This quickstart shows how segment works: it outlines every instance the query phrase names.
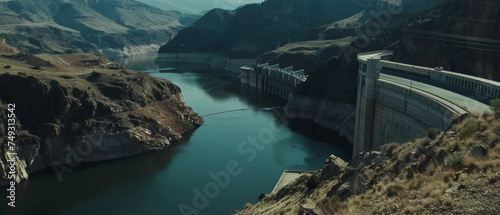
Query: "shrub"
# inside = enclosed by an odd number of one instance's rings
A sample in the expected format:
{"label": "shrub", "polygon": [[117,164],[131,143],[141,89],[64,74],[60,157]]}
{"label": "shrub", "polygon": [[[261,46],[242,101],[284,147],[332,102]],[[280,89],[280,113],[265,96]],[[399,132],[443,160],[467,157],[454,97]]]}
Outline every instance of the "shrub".
{"label": "shrub", "polygon": [[431,198],[439,198],[443,195],[443,191],[441,190],[438,189],[431,191],[429,195]]}
{"label": "shrub", "polygon": [[307,181],[306,186],[309,189],[307,190],[312,190],[316,188],[320,183],[320,175],[318,174],[314,174],[312,175],[311,175]]}
{"label": "shrub", "polygon": [[479,124],[477,122],[473,122],[469,124],[468,124],[461,129],[460,130],[458,133],[458,137],[461,139],[465,139],[471,137],[474,133],[476,131],[479,129]]}
{"label": "shrub", "polygon": [[492,100],[490,103],[491,108],[493,112],[494,112],[497,117],[499,117],[500,115],[500,99],[494,99],[496,100]]}
{"label": "shrub", "polygon": [[12,67],[9,65],[4,66],[5,69],[10,69]]}
{"label": "shrub", "polygon": [[398,143],[393,143],[395,142],[387,144],[381,146],[381,150],[382,152],[392,154],[394,150],[398,148],[401,145]]}
{"label": "shrub", "polygon": [[406,214],[415,214],[422,210],[423,208],[424,207],[420,205],[412,206],[414,205],[410,205],[406,206],[403,210],[403,213]]}
{"label": "shrub", "polygon": [[402,190],[403,188],[404,187],[398,184],[392,184],[387,187],[385,192],[388,197],[391,197],[396,195],[397,193],[398,192]]}
{"label": "shrub", "polygon": [[86,80],[92,82],[98,81],[101,76],[101,74],[97,72],[93,71],[91,74]]}
{"label": "shrub", "polygon": [[437,136],[437,130],[434,128],[429,128],[428,133],[427,137],[428,136],[431,140],[434,140]]}
{"label": "shrub", "polygon": [[450,169],[459,170],[463,169],[464,165],[465,159],[462,153],[458,151],[453,153],[445,159],[445,163],[448,168]]}
{"label": "shrub", "polygon": [[374,180],[377,174],[375,170],[371,169],[367,169],[365,172],[366,177],[368,182],[372,182],[372,180]]}
{"label": "shrub", "polygon": [[334,196],[324,198],[319,202],[318,207],[326,214],[334,214],[339,211],[339,210],[342,206],[342,204],[341,200],[338,196],[334,195]]}

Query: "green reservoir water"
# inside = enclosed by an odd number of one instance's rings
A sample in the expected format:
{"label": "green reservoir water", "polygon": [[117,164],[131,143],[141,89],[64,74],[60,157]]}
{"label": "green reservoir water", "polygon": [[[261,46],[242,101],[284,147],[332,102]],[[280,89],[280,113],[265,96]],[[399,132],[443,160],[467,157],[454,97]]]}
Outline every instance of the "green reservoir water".
{"label": "green reservoir water", "polygon": [[[290,130],[270,109],[256,109],[239,111],[207,116],[205,125],[186,135],[186,139],[167,150],[124,159],[83,165],[72,173],[63,175],[63,181],[59,182],[52,168],[36,174],[28,181],[18,185],[16,210],[5,209],[6,203],[1,206],[9,214],[61,214],[65,215],[92,214],[120,215],[129,214],[168,215],[182,214],[179,207],[197,214],[217,215],[228,214],[243,208],[246,203],[257,203],[259,194],[270,193],[284,170],[316,170],[322,168],[325,160],[331,153],[345,159],[349,158],[349,153],[333,144],[315,140]],[[253,91],[240,85],[238,74],[192,65],[163,65],[159,66],[154,63],[155,55],[147,55],[120,60],[133,69],[148,73],[153,76],[170,80],[181,87],[186,103],[201,115],[246,108],[283,106],[285,102],[280,98],[252,93]]]}

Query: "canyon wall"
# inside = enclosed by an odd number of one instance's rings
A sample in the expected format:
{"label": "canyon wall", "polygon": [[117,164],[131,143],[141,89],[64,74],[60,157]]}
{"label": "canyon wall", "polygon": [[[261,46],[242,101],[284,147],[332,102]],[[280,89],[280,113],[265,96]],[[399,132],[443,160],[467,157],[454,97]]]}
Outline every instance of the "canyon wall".
{"label": "canyon wall", "polygon": [[[173,142],[181,139],[185,133],[203,124],[203,119],[189,107],[185,105],[180,88],[167,80],[151,77],[147,74],[126,70],[107,70],[95,72],[74,74],[68,73],[52,73],[40,71],[14,72],[0,72],[0,143],[5,147],[0,147],[0,186],[9,183],[8,175],[11,170],[11,161],[15,161],[15,182],[27,180],[29,174],[46,168],[52,168],[58,176],[70,172],[81,163],[116,159],[165,149]],[[16,124],[15,141],[9,140],[7,130],[4,129],[7,123],[8,103],[17,105],[11,112],[15,113]],[[7,142],[12,142],[16,145],[10,149]]]}
{"label": "canyon wall", "polygon": [[300,119],[311,120],[322,127],[332,129],[338,132],[342,136],[347,138],[348,142],[352,143],[354,138],[354,129],[355,119],[354,115],[355,111],[355,105],[342,103],[337,103],[319,99],[315,99],[304,96],[291,95],[288,100],[287,104],[284,109],[285,115],[290,118],[296,118]]}

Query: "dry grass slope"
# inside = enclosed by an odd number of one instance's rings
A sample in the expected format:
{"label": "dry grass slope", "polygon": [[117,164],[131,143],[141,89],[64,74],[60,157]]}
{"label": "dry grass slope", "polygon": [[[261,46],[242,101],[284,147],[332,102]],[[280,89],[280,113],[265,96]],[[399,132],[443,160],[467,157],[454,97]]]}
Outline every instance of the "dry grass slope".
{"label": "dry grass slope", "polygon": [[[389,144],[385,146],[377,153],[379,158],[387,156],[385,160],[364,165],[352,166],[356,161],[355,157],[344,172],[330,179],[322,181],[313,190],[301,188],[300,178],[294,183],[284,188],[296,187],[297,191],[280,197],[280,192],[272,194],[262,201],[255,205],[250,205],[236,214],[312,214],[322,215],[341,214],[472,214],[500,214],[500,119],[492,115],[483,115],[479,116],[470,116],[457,123],[445,133],[438,134],[436,139],[432,140],[428,137],[404,144]],[[359,190],[347,196],[342,193],[335,192],[337,188],[345,185],[345,178],[355,178],[351,175],[358,175],[355,179],[363,182],[351,181],[351,190]]]}

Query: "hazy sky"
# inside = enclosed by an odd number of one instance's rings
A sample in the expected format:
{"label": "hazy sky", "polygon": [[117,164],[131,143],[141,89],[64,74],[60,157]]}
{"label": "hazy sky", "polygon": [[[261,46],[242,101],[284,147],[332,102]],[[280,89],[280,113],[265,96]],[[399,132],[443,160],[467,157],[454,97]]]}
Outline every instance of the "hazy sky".
{"label": "hazy sky", "polygon": [[254,3],[259,3],[264,0],[137,0],[166,10],[178,10],[185,13],[197,13],[215,8],[234,9],[245,4]]}

